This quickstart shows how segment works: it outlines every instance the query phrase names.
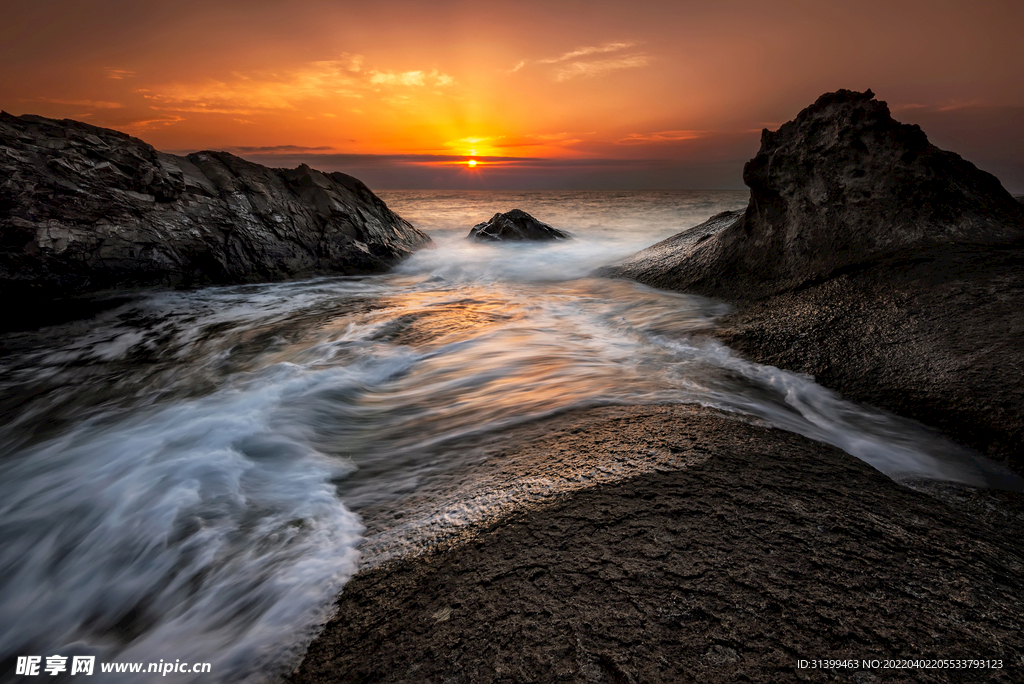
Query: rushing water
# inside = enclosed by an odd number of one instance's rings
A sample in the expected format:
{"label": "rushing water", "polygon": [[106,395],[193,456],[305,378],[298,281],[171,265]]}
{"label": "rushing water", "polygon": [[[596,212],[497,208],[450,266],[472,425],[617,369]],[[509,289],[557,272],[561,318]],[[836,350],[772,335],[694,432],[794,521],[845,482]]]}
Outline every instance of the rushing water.
{"label": "rushing water", "polygon": [[[694,402],[738,412],[839,447],[895,477],[926,477],[985,485],[999,470],[910,422],[850,404],[806,378],[741,360],[718,343],[691,332],[707,328],[727,309],[718,302],[587,276],[598,268],[726,209],[743,207],[747,196],[740,192],[510,193],[388,192],[384,200],[438,242],[387,275],[144,294],[87,320],[3,337],[0,359],[0,656],[96,654],[101,660],[213,662],[213,680],[258,679],[295,658],[357,564],[363,528],[357,512],[377,505],[403,506],[403,498],[428,490],[435,479],[466,472],[476,453],[458,446],[467,436],[491,433],[569,408],[607,404]],[[462,239],[473,224],[516,206],[576,235],[576,240],[546,244],[474,244]],[[433,533],[414,521],[368,545],[363,564],[408,551],[410,538]],[[475,514],[453,502],[436,502],[451,511],[444,524],[467,524]]]}

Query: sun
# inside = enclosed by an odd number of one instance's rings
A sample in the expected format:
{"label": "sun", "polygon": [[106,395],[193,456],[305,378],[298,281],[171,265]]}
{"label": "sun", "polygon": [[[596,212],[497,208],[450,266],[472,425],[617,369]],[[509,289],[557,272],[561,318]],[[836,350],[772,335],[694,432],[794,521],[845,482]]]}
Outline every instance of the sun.
{"label": "sun", "polygon": [[477,166],[477,162],[475,159],[471,159],[467,161],[468,166],[472,168]]}

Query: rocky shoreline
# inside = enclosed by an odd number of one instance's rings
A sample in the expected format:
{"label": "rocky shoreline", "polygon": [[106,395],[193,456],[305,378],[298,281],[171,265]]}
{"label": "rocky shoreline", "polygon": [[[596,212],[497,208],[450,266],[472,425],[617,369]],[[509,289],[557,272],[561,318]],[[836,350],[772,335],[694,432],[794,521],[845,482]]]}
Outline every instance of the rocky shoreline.
{"label": "rocky shoreline", "polygon": [[[896,681],[900,682],[1017,681],[1024,663],[1019,637],[1024,613],[1024,547],[1015,531],[1024,523],[1024,499],[1012,493],[934,485],[928,494],[895,483],[862,462],[834,448],[700,407],[673,405],[579,410],[502,438],[500,467],[526,476],[551,465],[552,454],[565,449],[590,456],[596,468],[613,461],[622,450],[671,452],[677,463],[615,483],[578,490],[535,508],[526,508],[430,554],[391,562],[355,576],[339,598],[337,611],[288,680],[294,682],[453,682]],[[1002,658],[1002,670],[836,669],[828,673],[797,668],[798,659]]]}
{"label": "rocky shoreline", "polygon": [[383,272],[416,250],[433,244],[430,238],[393,212],[359,180],[343,173],[322,173],[303,165],[295,169],[270,169],[224,152],[205,151],[183,156],[164,153],[127,134],[79,122],[26,115],[19,118],[4,112],[0,114],[0,284],[5,296],[29,307],[49,307],[53,301],[106,290],[115,291],[151,286],[173,287],[268,281],[321,274],[351,275]]}
{"label": "rocky shoreline", "polygon": [[711,334],[754,361],[806,374],[849,399],[880,407],[927,424],[1021,473],[1024,469],[1024,319],[1024,207],[991,176],[953,153],[933,147],[919,128],[896,122],[872,93],[838,92],[825,95],[776,132],[763,131],[761,151],[744,168],[744,180],[752,189],[747,210],[722,214],[636,254],[602,274],[726,300],[736,307]]}
{"label": "rocky shoreline", "polygon": [[994,247],[931,248],[905,258],[892,258],[859,271],[843,274],[808,288],[737,307],[712,334],[740,354],[758,362],[814,376],[817,382],[854,401],[870,404],[930,425],[956,440],[1024,474],[1024,278],[1019,267],[1024,261],[1024,248]]}
{"label": "rocky shoreline", "polygon": [[[339,598],[338,611],[288,678],[291,682],[535,682],[800,681],[903,682],[1020,681],[1024,660],[1019,638],[1024,622],[1023,495],[935,483],[897,483],[835,448],[703,408],[675,405],[578,411],[550,420],[529,435],[509,434],[499,452],[501,467],[527,474],[567,449],[602,463],[621,453],[671,452],[675,465],[582,489],[504,518],[430,554],[392,562],[357,574]],[[756,361],[806,373],[849,398],[920,420],[1024,473],[1024,275],[1024,210],[994,179],[953,154],[933,148],[918,128],[896,123],[871,93],[838,92],[826,95],[777,133],[764,132],[761,151],[744,172],[753,194],[747,212],[722,214],[636,255],[602,274],[727,300],[736,307],[710,333]],[[993,658],[999,668],[864,667],[863,660]],[[855,668],[801,669],[799,660],[855,660]]]}

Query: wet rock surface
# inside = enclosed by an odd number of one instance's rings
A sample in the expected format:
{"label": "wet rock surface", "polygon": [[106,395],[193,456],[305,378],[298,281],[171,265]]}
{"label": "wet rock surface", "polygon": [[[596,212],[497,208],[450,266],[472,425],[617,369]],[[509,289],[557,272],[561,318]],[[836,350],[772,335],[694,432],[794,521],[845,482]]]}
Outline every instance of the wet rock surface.
{"label": "wet rock surface", "polygon": [[184,156],[165,154],[126,134],[78,122],[2,113],[0,117],[0,286],[8,296],[37,301],[100,290],[158,285],[171,286],[262,281],[317,274],[359,274],[381,272],[432,241],[388,208],[361,181],[341,173],[322,173],[304,165],[292,170],[266,168],[224,152],[200,152]]}
{"label": "wet rock surface", "polygon": [[536,219],[526,212],[518,209],[514,209],[508,212],[496,214],[486,222],[478,224],[472,228],[467,238],[483,241],[499,242],[504,241],[541,241],[567,239],[572,237],[568,232],[559,230]]}
{"label": "wet rock surface", "polygon": [[714,334],[739,353],[759,362],[812,375],[816,381],[852,400],[875,405],[935,427],[1020,473],[1024,472],[1024,336],[1024,280],[1020,269],[1024,253],[1013,247],[982,248],[950,247],[922,250],[909,259],[894,259],[866,270],[838,276],[809,289],[774,296],[742,306],[722,319]]}
{"label": "wet rock surface", "polygon": [[916,418],[1024,473],[1024,331],[1024,209],[994,178],[952,153],[933,147],[920,129],[893,121],[886,106],[868,93],[841,91],[825,95],[776,132],[764,131],[760,153],[745,166],[744,179],[751,188],[751,200],[745,212],[726,213],[642,251],[602,274],[630,278],[658,287],[702,294],[731,301],[737,307],[713,333],[754,361],[809,374],[846,397]]}
{"label": "wet rock surface", "polygon": [[[932,486],[932,496],[897,484],[851,456],[796,435],[745,423],[709,409],[676,405],[581,410],[547,422],[542,433],[503,449],[502,467],[530,472],[529,462],[547,463],[558,448],[591,454],[596,463],[611,462],[622,449],[660,450],[678,457],[678,465],[616,483],[579,490],[538,508],[524,510],[482,530],[473,538],[426,556],[394,562],[357,575],[342,592],[336,614],[290,678],[294,682],[452,682],[897,681],[902,682],[1017,681],[1022,654],[1019,637],[1024,611],[1024,550],[1016,532],[1024,519],[1020,495],[950,486]],[[1002,670],[798,670],[797,659],[961,658],[1002,658]]]}

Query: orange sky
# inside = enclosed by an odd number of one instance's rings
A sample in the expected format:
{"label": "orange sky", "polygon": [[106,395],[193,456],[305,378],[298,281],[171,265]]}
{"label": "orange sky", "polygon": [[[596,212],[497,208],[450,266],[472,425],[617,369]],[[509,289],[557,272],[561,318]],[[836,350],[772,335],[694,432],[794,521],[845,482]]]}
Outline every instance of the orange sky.
{"label": "orange sky", "polygon": [[[1024,2],[870,1],[856,2],[739,0],[575,2],[371,2],[252,0],[237,2],[2,1],[0,107],[9,112],[72,118],[127,131],[166,151],[225,149],[272,166],[293,166],[303,160],[318,168],[351,172],[375,187],[741,188],[742,163],[756,152],[761,127],[778,127],[826,90],[871,88],[891,106],[897,119],[921,124],[932,140],[996,174],[1012,192],[1024,189]],[[480,161],[473,170],[464,163],[472,155]]]}

